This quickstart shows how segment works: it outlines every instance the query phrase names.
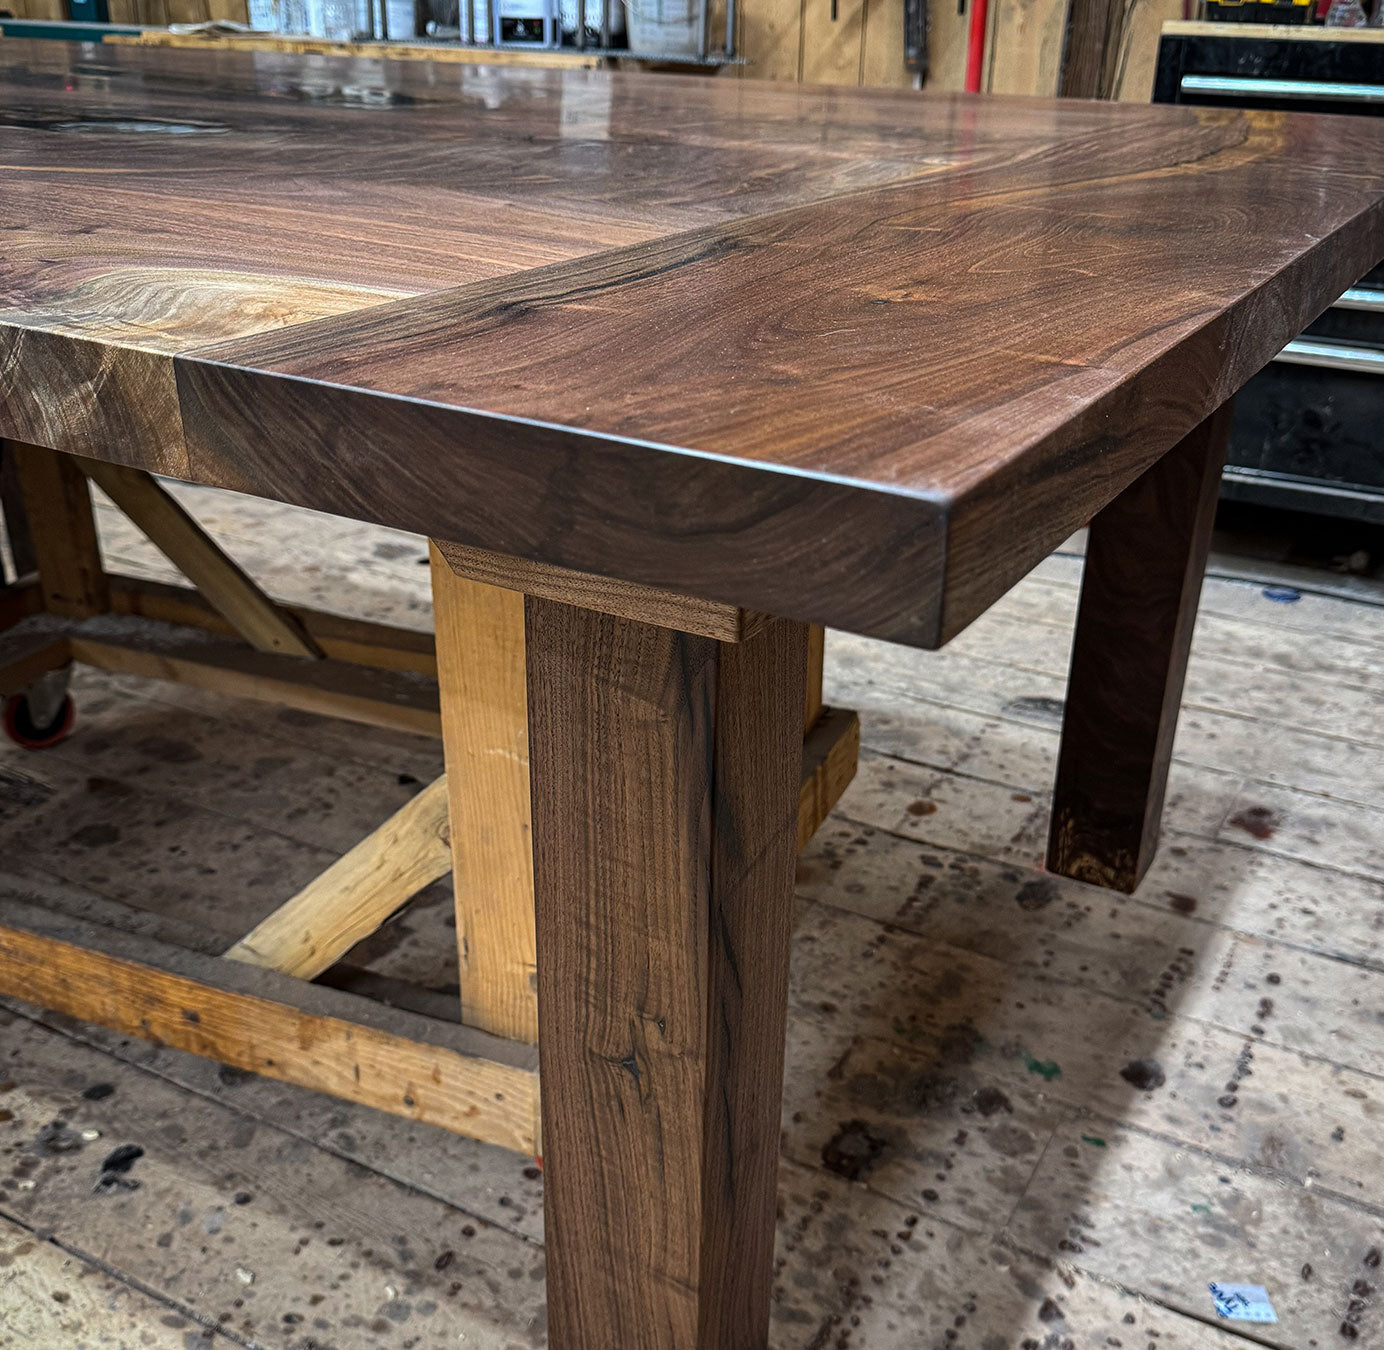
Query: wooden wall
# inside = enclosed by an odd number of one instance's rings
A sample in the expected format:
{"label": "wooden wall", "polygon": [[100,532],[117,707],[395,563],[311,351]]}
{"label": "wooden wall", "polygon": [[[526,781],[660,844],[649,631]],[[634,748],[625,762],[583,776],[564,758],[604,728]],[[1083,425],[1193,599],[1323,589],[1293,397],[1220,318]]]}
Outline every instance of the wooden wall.
{"label": "wooden wall", "polygon": [[[991,0],[983,87],[994,93],[1053,95],[1059,92],[1069,23],[1089,47],[1094,32],[1102,71],[1098,93],[1130,101],[1146,101],[1151,93],[1159,29],[1164,20],[1183,17],[1183,0],[1126,0],[1120,5],[1098,0]],[[740,77],[843,84],[910,86],[914,80],[903,64],[903,0],[836,0],[836,17],[832,19],[832,0],[737,0],[737,47],[750,64],[735,71]],[[929,0],[927,89],[958,90],[963,86],[970,15],[957,13],[957,0]]]}
{"label": "wooden wall", "polygon": [[15,18],[26,19],[59,21],[67,18],[67,9],[65,0],[0,0],[0,10],[7,11]]}
{"label": "wooden wall", "polygon": [[[172,23],[195,23],[215,19],[226,19],[246,23],[248,16],[246,0],[108,0],[110,22],[121,24],[162,26]],[[15,17],[37,20],[63,20],[69,17],[66,0],[0,0],[0,10],[9,10]]]}
{"label": "wooden wall", "polygon": [[228,20],[243,23],[248,22],[248,9],[246,0],[107,0],[111,22],[161,26],[172,23],[196,23],[216,19]]}
{"label": "wooden wall", "polygon": [[[991,0],[984,87],[994,93],[1052,95],[1061,87],[1064,52],[1081,42],[1086,67],[1098,67],[1081,92],[1145,102],[1151,93],[1159,29],[1164,20],[1183,16],[1183,0]],[[736,0],[737,49],[750,64],[726,70],[729,77],[828,83],[910,87],[915,79],[904,66],[903,0],[835,0],[835,18],[831,0]],[[957,14],[957,0],[929,0],[928,73],[924,87],[943,91],[963,88],[969,14]],[[212,18],[246,20],[246,0],[108,0],[112,22],[154,24],[197,22]],[[17,18],[58,19],[66,16],[65,0],[0,0]],[[712,15],[713,33],[724,31],[724,5]]]}
{"label": "wooden wall", "polygon": [[914,81],[904,65],[903,0],[835,0],[836,16],[832,19],[832,0],[736,0],[736,40],[738,52],[752,64],[727,69],[727,76],[798,82],[909,86]]}

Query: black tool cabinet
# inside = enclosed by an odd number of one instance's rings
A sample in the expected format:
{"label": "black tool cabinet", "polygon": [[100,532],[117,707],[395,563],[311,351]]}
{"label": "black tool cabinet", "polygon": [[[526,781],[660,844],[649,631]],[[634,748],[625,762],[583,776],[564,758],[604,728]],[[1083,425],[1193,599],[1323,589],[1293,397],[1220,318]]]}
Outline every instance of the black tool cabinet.
{"label": "black tool cabinet", "polygon": [[[1237,399],[1230,452],[1223,489],[1224,498],[1384,523],[1384,270],[1382,266],[1354,287],[1246,386]],[[1183,22],[1164,25],[1154,91],[1154,101],[1384,116],[1384,29],[1338,30],[1217,22]]]}

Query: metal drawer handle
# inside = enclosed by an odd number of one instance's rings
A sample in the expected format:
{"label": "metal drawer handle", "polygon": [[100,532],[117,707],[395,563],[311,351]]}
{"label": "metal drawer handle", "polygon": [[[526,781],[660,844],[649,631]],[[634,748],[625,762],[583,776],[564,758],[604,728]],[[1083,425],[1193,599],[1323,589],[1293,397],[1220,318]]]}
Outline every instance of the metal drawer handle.
{"label": "metal drawer handle", "polygon": [[1273,360],[1284,363],[1384,375],[1384,350],[1333,343],[1296,340],[1287,345]]}
{"label": "metal drawer handle", "polygon": [[1360,287],[1353,287],[1345,292],[1331,308],[1384,313],[1384,290]]}
{"label": "metal drawer handle", "polygon": [[1183,92],[1231,96],[1328,101],[1384,101],[1384,86],[1371,84],[1315,81],[1302,81],[1188,74],[1181,77],[1180,87]]}
{"label": "metal drawer handle", "polygon": [[[1350,485],[1273,470],[1264,470],[1228,463],[1223,472],[1224,479],[1232,483],[1292,494],[1299,498],[1318,501],[1325,499],[1371,508],[1376,512],[1384,502],[1384,490],[1364,485]],[[1372,513],[1364,518],[1374,518]]]}

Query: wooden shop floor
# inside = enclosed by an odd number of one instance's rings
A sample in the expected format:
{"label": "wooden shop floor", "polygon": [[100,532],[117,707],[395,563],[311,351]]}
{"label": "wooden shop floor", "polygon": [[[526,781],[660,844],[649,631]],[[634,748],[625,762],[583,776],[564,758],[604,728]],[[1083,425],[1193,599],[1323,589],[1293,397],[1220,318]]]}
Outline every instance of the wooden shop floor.
{"label": "wooden shop floor", "polygon": [[[861,710],[865,741],[857,780],[801,860],[783,1132],[774,1350],[1231,1350],[1238,1346],[1384,1346],[1384,584],[1312,575],[1217,556],[1204,593],[1158,862],[1135,897],[1124,899],[1039,870],[1080,559],[1058,554],[943,653],[925,654],[833,634],[827,645],[827,700]],[[510,1350],[543,1345],[542,1177],[528,1158],[11,1003],[0,1009],[0,1345],[36,1350],[224,1346]],[[80,668],[76,734],[48,753],[0,746],[0,874],[95,893],[234,939],[442,770],[436,742]],[[417,538],[223,494],[178,492],[249,571],[281,598],[390,622],[429,624],[426,552]],[[457,989],[449,891],[441,882],[350,955],[354,964],[443,993]],[[114,510],[101,509],[107,555],[124,570],[162,578],[166,567]],[[1217,1321],[1210,1282],[1264,1285],[1276,1324]]]}

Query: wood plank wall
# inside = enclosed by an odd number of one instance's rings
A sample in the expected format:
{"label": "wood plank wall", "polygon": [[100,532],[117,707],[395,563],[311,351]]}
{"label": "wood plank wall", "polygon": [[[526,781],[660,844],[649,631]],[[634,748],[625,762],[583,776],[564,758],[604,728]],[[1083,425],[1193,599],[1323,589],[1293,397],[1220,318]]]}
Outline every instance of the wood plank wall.
{"label": "wood plank wall", "polygon": [[8,12],[13,18],[52,21],[59,21],[68,18],[66,0],[0,0],[0,11]]}
{"label": "wood plank wall", "polygon": [[[1080,28],[1084,55],[1090,54],[1092,29],[1099,26],[1093,70],[1076,93],[1145,102],[1151,94],[1159,30],[1164,20],[1183,17],[1182,0],[991,0],[984,83],[991,93],[1053,95],[1061,91],[1064,51],[1070,68],[1074,37]],[[749,64],[726,69],[727,77],[844,84],[909,87],[915,80],[904,64],[903,0],[736,0],[737,49]],[[925,88],[957,91],[963,86],[969,14],[958,13],[958,0],[929,0],[928,69]],[[246,0],[108,0],[112,22],[161,25],[221,18],[246,21]],[[55,19],[66,17],[66,0],[0,0],[0,7],[22,18]],[[712,34],[724,31],[724,0],[712,8]]]}
{"label": "wood plank wall", "polygon": [[243,23],[248,23],[248,6],[245,0],[107,0],[111,22],[159,26],[175,23],[197,23],[212,20],[226,20]]}
{"label": "wood plank wall", "polygon": [[[111,23],[136,25],[163,26],[173,23],[196,23],[217,19],[248,22],[247,0],[107,0]],[[67,0],[0,0],[0,11],[8,11],[16,18],[22,19],[59,21],[69,18]]]}
{"label": "wood plank wall", "polygon": [[[727,73],[734,77],[829,83],[909,87],[915,81],[904,65],[903,0],[835,0],[835,18],[831,0],[737,0],[737,49],[749,64]],[[1051,95],[1059,93],[1070,21],[1088,25],[1092,6],[1085,0],[991,0],[984,85],[992,93]],[[1118,7],[1095,0],[1109,31],[1101,45],[1106,54],[1099,95],[1129,101],[1147,101],[1151,94],[1159,30],[1164,20],[1183,17],[1183,0],[1127,0]],[[960,90],[964,81],[969,13],[959,14],[957,0],[928,0],[928,89]]]}

